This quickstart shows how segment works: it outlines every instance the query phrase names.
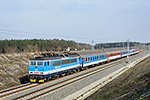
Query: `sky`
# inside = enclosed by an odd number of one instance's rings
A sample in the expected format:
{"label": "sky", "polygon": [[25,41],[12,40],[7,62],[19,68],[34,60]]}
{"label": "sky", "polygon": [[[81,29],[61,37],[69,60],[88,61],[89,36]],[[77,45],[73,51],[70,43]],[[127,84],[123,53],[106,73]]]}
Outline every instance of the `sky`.
{"label": "sky", "polygon": [[60,39],[71,40],[82,43],[92,43],[92,39],[95,43],[118,42],[126,42],[128,38],[131,41],[136,42],[140,42],[145,43],[150,42],[150,0],[0,0],[0,40],[9,39],[55,39],[53,38]]}

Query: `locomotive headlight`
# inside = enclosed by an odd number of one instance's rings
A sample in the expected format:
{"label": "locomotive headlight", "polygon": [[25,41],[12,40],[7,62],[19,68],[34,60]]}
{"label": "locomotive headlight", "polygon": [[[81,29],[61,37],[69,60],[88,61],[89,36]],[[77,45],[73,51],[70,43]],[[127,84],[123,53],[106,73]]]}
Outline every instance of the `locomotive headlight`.
{"label": "locomotive headlight", "polygon": [[30,72],[30,74],[33,74],[33,72]]}

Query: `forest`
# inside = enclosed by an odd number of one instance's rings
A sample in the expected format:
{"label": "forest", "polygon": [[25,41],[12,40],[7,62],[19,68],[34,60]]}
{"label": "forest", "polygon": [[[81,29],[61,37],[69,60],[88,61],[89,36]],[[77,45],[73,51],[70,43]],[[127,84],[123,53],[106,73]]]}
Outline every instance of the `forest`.
{"label": "forest", "polygon": [[[128,43],[126,42],[117,42],[113,43],[99,43],[94,46],[96,50],[97,49],[108,48],[116,48],[120,47],[124,48],[122,47],[126,48],[128,45]],[[130,47],[135,48],[143,48],[144,47],[144,43],[136,42],[129,42],[129,47],[132,48]],[[147,48],[149,44],[150,46],[150,43],[145,43],[145,45]]]}
{"label": "forest", "polygon": [[[46,38],[46,40],[42,39],[29,39],[19,40],[15,40],[11,39],[13,40],[0,40],[0,54],[8,53],[12,53],[29,52],[42,52],[59,51],[66,51],[67,48],[70,47],[72,51],[73,50],[90,49],[92,48],[92,45],[83,43],[78,43],[74,41],[70,40],[56,39],[54,39],[50,40],[52,39],[47,40]],[[99,43],[95,45],[94,46],[95,49],[110,48],[123,47],[127,47],[127,42],[117,42],[115,43]],[[142,43],[138,42],[130,42],[130,47],[133,46],[131,47],[139,48],[139,46],[143,45]],[[150,43],[146,43],[146,45],[149,45]]]}
{"label": "forest", "polygon": [[62,40],[57,39],[49,40],[45,39],[47,40],[41,39],[33,39],[27,40],[29,39],[19,40],[15,40],[11,39],[13,40],[0,40],[0,51],[1,55],[3,53],[13,53],[28,52],[43,52],[58,51],[64,51],[69,47],[73,50],[78,49],[76,50],[83,49],[90,49],[91,47],[91,45],[82,43],[75,43],[77,42],[70,40],[72,41],[68,40],[68,41],[61,39]]}

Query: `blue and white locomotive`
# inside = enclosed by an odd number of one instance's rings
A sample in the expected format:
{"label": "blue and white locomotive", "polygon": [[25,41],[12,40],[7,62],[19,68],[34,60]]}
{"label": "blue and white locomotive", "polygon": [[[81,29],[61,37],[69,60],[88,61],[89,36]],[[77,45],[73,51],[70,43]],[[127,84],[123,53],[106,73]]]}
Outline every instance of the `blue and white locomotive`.
{"label": "blue and white locomotive", "polygon": [[50,53],[45,53],[41,54],[44,56],[40,57],[35,57],[34,59],[30,59],[29,64],[29,72],[30,82],[39,82],[39,83],[47,81],[51,79],[57,78],[57,77],[66,75],[67,74],[74,72],[79,71],[82,69],[86,69],[88,66],[101,63],[108,62],[111,60],[116,59],[123,57],[125,57],[130,54],[135,54],[139,52],[139,50],[137,49],[131,49],[133,50],[128,50],[110,51],[109,52],[103,51],[89,52],[71,53],[65,53],[58,55],[60,54]]}
{"label": "blue and white locomotive", "polygon": [[[73,54],[69,57],[65,57],[64,53],[63,55],[62,55],[46,53],[42,54],[45,56],[41,57],[35,57],[34,59],[30,59],[29,64],[29,72],[30,82],[42,82],[52,79],[50,78],[58,77],[58,75],[63,75],[70,71],[75,70],[80,68],[79,59],[78,55]],[[71,57],[72,56],[74,57]]]}

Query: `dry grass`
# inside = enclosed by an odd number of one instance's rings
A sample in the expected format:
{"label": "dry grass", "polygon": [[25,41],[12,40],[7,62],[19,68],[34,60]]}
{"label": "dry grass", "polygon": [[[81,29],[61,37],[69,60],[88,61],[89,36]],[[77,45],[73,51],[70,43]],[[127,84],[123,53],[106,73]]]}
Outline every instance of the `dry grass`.
{"label": "dry grass", "polygon": [[88,98],[85,100],[113,100],[111,99],[120,100],[125,100],[130,99],[132,100],[137,98],[139,99],[143,99],[147,100],[150,99],[150,57],[140,63],[136,66],[132,68],[122,75],[120,76],[116,79],[109,83],[104,87],[99,90]]}
{"label": "dry grass", "polygon": [[0,54],[0,90],[5,89],[10,87],[19,85],[21,84],[21,80],[19,79],[23,78],[23,77],[28,75],[28,63],[29,59],[34,57],[34,56],[38,54],[30,53],[20,53],[18,54]]}

